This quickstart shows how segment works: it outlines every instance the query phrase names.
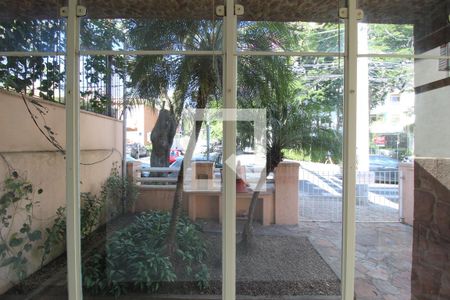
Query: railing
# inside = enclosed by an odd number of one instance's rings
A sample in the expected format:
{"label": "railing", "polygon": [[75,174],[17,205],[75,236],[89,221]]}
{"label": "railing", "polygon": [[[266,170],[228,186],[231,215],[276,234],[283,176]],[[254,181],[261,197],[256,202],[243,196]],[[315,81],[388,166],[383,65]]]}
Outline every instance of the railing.
{"label": "railing", "polygon": [[[144,169],[146,173],[149,172],[150,176],[148,177],[137,177],[136,182],[140,183],[141,188],[148,189],[175,189],[178,178],[179,168],[161,167],[152,167]],[[142,174],[144,170],[140,166],[138,174]],[[160,175],[165,175],[163,176],[153,176],[157,174]],[[168,175],[173,174],[177,176],[170,176]]]}
{"label": "railing", "polygon": [[[378,171],[376,172],[360,172],[357,174],[356,187],[356,219],[360,222],[397,222],[400,218],[400,203],[398,179],[398,171]],[[342,176],[340,172],[333,171],[327,172],[322,170],[318,172],[313,169],[303,169],[300,170],[299,182],[300,190],[300,220],[307,221],[333,221],[340,222],[342,219]]]}

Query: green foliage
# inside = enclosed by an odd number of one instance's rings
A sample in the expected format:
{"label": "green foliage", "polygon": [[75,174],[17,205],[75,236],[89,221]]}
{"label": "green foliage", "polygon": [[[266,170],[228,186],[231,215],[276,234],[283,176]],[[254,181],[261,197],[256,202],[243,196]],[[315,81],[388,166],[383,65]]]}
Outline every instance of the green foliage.
{"label": "green foliage", "polygon": [[66,220],[65,207],[59,207],[56,213],[56,217],[53,222],[52,226],[45,229],[46,234],[46,238],[42,246],[39,248],[42,249],[41,266],[45,263],[55,246],[59,246],[65,241],[66,233]]}
{"label": "green foliage", "polygon": [[181,217],[177,226],[176,238],[178,247],[176,251],[176,257],[174,265],[164,253],[164,243],[170,220],[170,214],[165,212],[147,212],[137,217],[134,223],[125,228],[114,233],[108,240],[104,253],[93,255],[83,264],[83,283],[86,289],[93,294],[112,294],[118,296],[132,290],[136,290],[148,292],[154,292],[158,290],[163,282],[172,282],[179,278],[194,278],[198,283],[200,289],[208,287],[209,275],[208,268],[204,263],[206,256],[206,245],[199,228],[186,217]]}
{"label": "green foliage", "polygon": [[299,161],[310,161],[310,157],[305,155],[302,151],[293,149],[284,149],[282,150],[283,154],[283,157],[287,159]]}
{"label": "green foliage", "polygon": [[[33,57],[0,57],[0,85],[4,88],[20,92],[25,89],[31,95],[37,94],[44,99],[55,101],[55,95],[54,90],[59,88],[64,76],[63,67],[64,61],[57,57]],[[0,51],[46,51],[53,52],[64,51],[63,40],[64,40],[62,35],[64,26],[62,20],[15,20],[11,21],[0,22]]]}
{"label": "green foliage", "polygon": [[99,225],[100,219],[104,204],[102,200],[95,195],[93,195],[90,193],[81,193],[81,202],[84,204],[80,211],[81,217],[80,224],[81,222],[81,233],[82,239],[88,235]]}
{"label": "green foliage", "polygon": [[[90,193],[81,193],[80,197],[82,204],[80,211],[81,216],[80,220],[81,238],[84,238],[94,231],[99,224],[102,211],[103,211],[103,203],[100,198]],[[41,265],[43,265],[55,247],[62,245],[66,239],[66,211],[65,207],[59,207],[56,213],[56,217],[51,227],[46,228],[47,237],[40,249],[42,249]]]}
{"label": "green foliage", "polygon": [[116,166],[113,166],[111,173],[102,187],[101,194],[100,198],[102,199],[103,203],[107,206],[110,218],[111,217],[117,216],[120,212],[124,213],[133,206],[138,196],[139,189],[135,183],[129,178],[124,178],[120,175],[118,170]]}
{"label": "green foliage", "polygon": [[[41,230],[32,230],[33,208],[37,201],[33,201],[33,185],[25,179],[20,177],[15,170],[4,182],[3,193],[0,197],[0,218],[2,226],[0,233],[0,268],[8,268],[15,273],[16,278],[9,278],[13,282],[17,279],[20,283],[27,277],[27,265],[28,261],[26,254],[34,248],[36,242],[42,239]],[[18,226],[17,222],[23,222],[22,226]],[[43,193],[40,188],[37,193]],[[12,231],[17,227],[19,231]]]}
{"label": "green foliage", "polygon": [[[102,187],[101,196],[99,197],[90,193],[81,193],[80,196],[82,205],[80,209],[80,223],[81,237],[84,239],[96,229],[100,222],[103,210],[106,204],[113,207],[114,215],[118,212],[117,208],[120,204],[122,200],[122,195],[127,198],[124,199],[126,207],[132,205],[137,198],[138,188],[134,183],[122,178],[119,174],[117,168],[113,167],[110,175]],[[45,263],[49,256],[55,248],[63,245],[66,239],[66,207],[59,207],[56,213],[56,217],[51,227],[45,229],[47,236],[41,248],[43,253],[41,260],[42,265]]]}

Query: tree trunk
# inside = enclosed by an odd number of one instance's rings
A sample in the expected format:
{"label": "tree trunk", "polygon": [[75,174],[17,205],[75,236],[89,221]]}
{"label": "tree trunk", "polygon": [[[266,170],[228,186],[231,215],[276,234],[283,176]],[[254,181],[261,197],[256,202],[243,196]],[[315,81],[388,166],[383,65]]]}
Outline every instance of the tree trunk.
{"label": "tree trunk", "polygon": [[[174,197],[171,215],[171,218],[165,242],[166,248],[166,252],[169,257],[173,258],[176,248],[176,229],[179,219],[181,212],[183,199],[184,161],[191,161],[192,156],[202,127],[203,121],[195,121],[195,133],[194,137],[191,136],[187,149],[178,174],[175,194]],[[207,102],[207,97],[208,93],[203,93],[200,87],[197,103],[197,109],[205,109]]]}
{"label": "tree trunk", "polygon": [[193,147],[188,147],[188,151],[186,151],[184,158],[181,164],[177,179],[176,189],[172,208],[171,217],[170,223],[165,242],[167,251],[169,256],[173,254],[176,249],[176,227],[180,217],[181,213],[183,198],[183,192],[184,170],[184,162],[187,160],[191,160],[193,152],[195,145],[200,133],[203,121],[195,121],[195,142]]}
{"label": "tree trunk", "polygon": [[267,177],[267,175],[274,171],[275,167],[282,161],[282,156],[281,147],[272,146],[269,151],[266,162],[266,166],[261,172],[259,180],[257,185],[252,195],[252,198],[249,206],[248,213],[247,222],[245,223],[241,238],[241,242],[240,243],[244,250],[249,250],[252,248],[254,240],[254,231],[253,224],[254,216],[260,193],[260,191]]}
{"label": "tree trunk", "polygon": [[[152,149],[150,161],[150,167],[165,167],[169,166],[169,160],[170,149],[172,145],[176,131],[176,122],[175,118],[169,110],[163,109],[159,112],[159,114],[157,121],[152,131],[151,135]],[[156,174],[152,174],[153,177]]]}
{"label": "tree trunk", "polygon": [[262,186],[264,184],[267,174],[265,167],[261,172],[259,180],[255,189],[252,195],[252,198],[249,207],[248,211],[247,220],[244,226],[242,234],[240,243],[244,249],[248,250],[252,248],[253,240],[253,230],[254,232],[253,223],[254,215],[258,201],[258,200]]}

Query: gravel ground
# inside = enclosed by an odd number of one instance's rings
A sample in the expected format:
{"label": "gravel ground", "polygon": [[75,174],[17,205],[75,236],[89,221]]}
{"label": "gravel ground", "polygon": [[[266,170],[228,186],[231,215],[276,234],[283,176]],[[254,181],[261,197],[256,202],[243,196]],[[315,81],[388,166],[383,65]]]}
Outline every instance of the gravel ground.
{"label": "gravel ground", "polygon": [[[331,269],[313,247],[306,237],[256,235],[254,246],[250,252],[239,250],[236,258],[237,268],[236,272],[237,286],[237,294],[243,295],[340,295],[340,281]],[[220,235],[210,236],[209,238],[212,248],[210,252],[212,264],[211,278],[213,281],[221,279],[221,239]]]}
{"label": "gravel ground", "polygon": [[[340,281],[333,271],[317,252],[306,237],[290,236],[256,235],[254,245],[250,253],[239,248],[236,258],[237,269],[236,274],[236,291],[238,295],[253,296],[289,296],[312,295],[340,295]],[[221,235],[209,233],[204,235],[209,244],[208,259],[207,263],[210,271],[210,287],[204,291],[199,291],[193,278],[187,278],[179,279],[176,283],[164,284],[158,293],[165,294],[184,294],[188,291],[193,294],[204,294],[217,295],[221,294],[222,265],[221,260]]]}
{"label": "gravel ground", "polygon": [[[239,245],[236,259],[237,267],[236,280],[236,290],[238,295],[259,296],[286,296],[309,295],[340,295],[340,281],[333,271],[317,252],[306,236],[284,235],[265,235],[257,234],[251,251],[243,251]],[[174,283],[164,283],[158,293],[165,294],[194,294],[217,295],[221,294],[221,279],[222,275],[221,250],[222,237],[219,233],[204,233],[208,243],[208,259],[207,264],[211,275],[210,286],[207,290],[199,290],[196,283],[192,278],[180,279]],[[65,255],[62,255],[26,280],[24,296],[28,294],[28,299],[39,299],[39,295],[51,294],[52,289],[57,294],[61,295],[63,300],[66,296],[66,262]],[[83,244],[85,255],[96,251],[96,247],[104,243],[105,236],[130,223],[133,219],[132,214],[113,221],[106,226],[102,226],[87,240]],[[9,294],[15,294],[18,292],[10,289]]]}

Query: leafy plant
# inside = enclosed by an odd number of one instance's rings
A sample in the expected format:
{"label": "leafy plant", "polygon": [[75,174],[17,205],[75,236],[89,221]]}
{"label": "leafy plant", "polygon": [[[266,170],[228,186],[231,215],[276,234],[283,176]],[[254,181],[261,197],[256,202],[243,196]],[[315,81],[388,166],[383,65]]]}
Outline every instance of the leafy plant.
{"label": "leafy plant", "polygon": [[52,227],[48,227],[45,229],[47,236],[43,244],[40,248],[43,252],[41,259],[41,265],[42,267],[48,257],[51,253],[55,246],[61,245],[65,241],[66,233],[66,220],[65,207],[59,207],[56,213],[56,217],[54,220]]}
{"label": "leafy plant", "polygon": [[[42,234],[40,230],[33,230],[32,225],[33,205],[39,202],[33,200],[33,185],[25,179],[20,177],[15,170],[11,175],[5,179],[3,189],[4,193],[0,198],[0,216],[2,227],[0,230],[0,268],[10,268],[15,274],[20,284],[27,276],[27,266],[28,260],[26,256],[33,248],[36,242],[42,238]],[[20,227],[17,226],[19,222],[24,222]],[[42,193],[42,189],[38,189],[38,193]],[[15,228],[21,228],[17,231],[14,231]]]}
{"label": "leafy plant", "polygon": [[[80,197],[83,204],[80,210],[81,217],[80,221],[81,231],[81,237],[84,238],[94,231],[99,223],[101,214],[103,209],[103,203],[100,198],[90,193],[81,193]],[[56,217],[53,223],[52,227],[46,228],[47,237],[44,242],[40,247],[43,251],[41,261],[41,265],[43,265],[54,248],[64,243],[66,236],[66,211],[65,207],[59,207],[56,213]]]}
{"label": "leafy plant", "polygon": [[130,178],[124,178],[120,175],[118,170],[116,166],[114,165],[111,171],[111,173],[102,187],[101,194],[101,198],[104,203],[108,208],[110,217],[118,216],[121,208],[123,214],[124,213],[133,206],[137,198],[139,190],[138,188]]}
{"label": "leafy plant", "polygon": [[134,223],[123,229],[114,233],[109,239],[103,253],[92,256],[83,264],[83,281],[85,288],[93,294],[113,294],[118,296],[130,290],[136,290],[150,292],[156,292],[163,282],[172,282],[179,278],[193,277],[197,282],[200,289],[208,287],[209,275],[208,269],[204,262],[206,255],[206,243],[201,234],[199,227],[191,222],[187,217],[181,217],[177,225],[177,232],[176,237],[178,247],[176,253],[176,258],[173,263],[168,256],[164,255],[165,251],[164,240],[169,226],[170,218],[170,213],[153,211],[141,214]]}
{"label": "leafy plant", "polygon": [[104,205],[104,204],[100,198],[90,193],[81,193],[81,199],[83,206],[80,211],[81,217],[80,224],[81,222],[81,234],[82,238],[87,236],[94,231],[99,224],[101,215]]}
{"label": "leafy plant", "polygon": [[[121,203],[127,208],[131,206],[137,198],[138,188],[135,184],[127,179],[123,179],[120,175],[116,167],[113,167],[111,174],[107,179],[103,186],[99,197],[90,193],[81,193],[80,197],[82,204],[80,211],[81,216],[80,223],[81,237],[84,238],[93,232],[99,224],[102,213],[105,205],[112,209],[112,216],[117,215],[119,211],[117,208]],[[41,264],[44,264],[54,249],[65,242],[66,236],[66,211],[65,207],[59,207],[56,213],[56,217],[51,227],[45,229],[47,236],[42,246],[39,247],[43,250]]]}

